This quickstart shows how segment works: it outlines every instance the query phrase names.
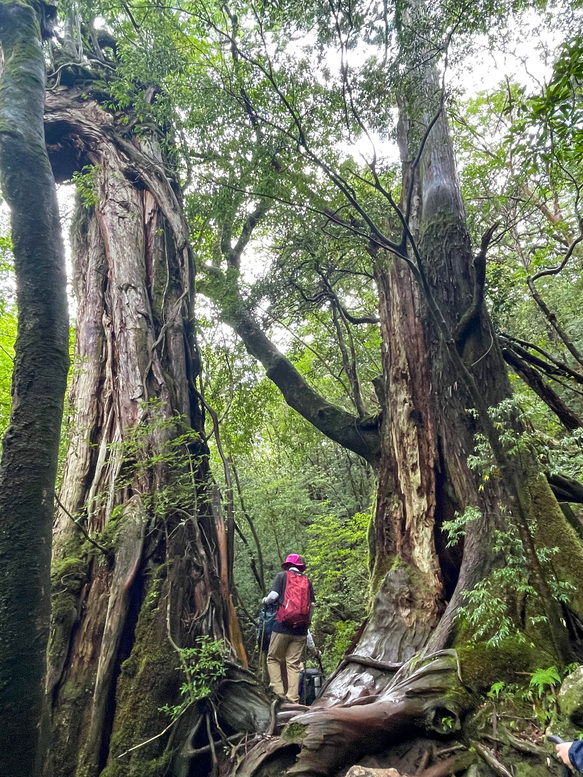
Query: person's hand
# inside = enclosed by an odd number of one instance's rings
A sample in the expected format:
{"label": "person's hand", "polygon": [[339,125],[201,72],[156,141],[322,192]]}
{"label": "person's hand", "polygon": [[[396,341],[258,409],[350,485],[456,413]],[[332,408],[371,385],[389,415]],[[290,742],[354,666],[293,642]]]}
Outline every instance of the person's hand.
{"label": "person's hand", "polygon": [[558,757],[562,760],[564,764],[570,768],[572,768],[571,762],[569,758],[569,750],[573,742],[572,741],[568,742],[564,742],[555,745]]}

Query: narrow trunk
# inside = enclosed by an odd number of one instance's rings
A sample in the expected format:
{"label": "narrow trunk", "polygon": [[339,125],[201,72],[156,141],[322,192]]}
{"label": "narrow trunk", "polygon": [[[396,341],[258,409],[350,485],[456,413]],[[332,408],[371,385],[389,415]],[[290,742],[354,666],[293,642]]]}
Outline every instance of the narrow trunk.
{"label": "narrow trunk", "polygon": [[45,93],[45,68],[36,6],[2,1],[0,5],[0,36],[4,65],[0,87],[0,169],[3,194],[11,210],[11,224],[17,288],[18,334],[15,349],[10,425],[4,437],[0,476],[0,558],[1,562],[0,605],[0,773],[14,777],[39,776],[45,755],[45,742],[41,732],[43,689],[49,621],[50,559],[54,491],[63,403],[68,369],[68,325],[64,258],[55,185],[44,143],[43,112]]}
{"label": "narrow trunk", "polygon": [[[50,96],[47,107],[47,133],[55,169],[64,176],[91,164],[89,203],[78,203],[73,234],[74,281],[78,302],[77,369],[71,389],[71,436],[55,529],[53,617],[48,686],[53,714],[53,773],[60,776],[122,775],[170,759],[169,735],[154,739],[149,745],[131,750],[167,728],[170,719],[159,708],[179,703],[179,649],[193,645],[200,634],[229,642],[244,661],[239,631],[228,587],[225,527],[209,476],[202,410],[195,384],[200,367],[194,339],[191,295],[194,270],[179,202],[166,174],[157,141],[143,137],[130,143],[119,136],[109,114],[74,90]],[[90,535],[107,551],[105,555],[86,543],[70,516],[82,521]]]}

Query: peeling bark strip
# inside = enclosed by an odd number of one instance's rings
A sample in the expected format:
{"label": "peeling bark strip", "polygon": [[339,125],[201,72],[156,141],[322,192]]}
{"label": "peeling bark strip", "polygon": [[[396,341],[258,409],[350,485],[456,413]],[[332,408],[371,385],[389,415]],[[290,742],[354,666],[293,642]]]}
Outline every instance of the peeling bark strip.
{"label": "peeling bark strip", "polygon": [[54,180],[45,147],[43,120],[45,93],[45,68],[37,9],[32,5],[5,1],[0,4],[0,37],[5,65],[0,84],[0,170],[3,193],[11,209],[18,308],[18,334],[15,351],[10,425],[4,438],[0,475],[0,774],[16,777],[37,777],[44,759],[44,743],[40,731],[49,611],[51,529],[53,517],[54,490],[64,394],[68,369],[68,325],[64,258]]}

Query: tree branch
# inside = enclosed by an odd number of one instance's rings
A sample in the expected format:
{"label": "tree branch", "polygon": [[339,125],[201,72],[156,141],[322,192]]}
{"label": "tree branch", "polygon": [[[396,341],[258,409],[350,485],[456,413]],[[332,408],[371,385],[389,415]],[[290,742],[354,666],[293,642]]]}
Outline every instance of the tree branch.
{"label": "tree branch", "polygon": [[570,430],[583,427],[583,421],[575,414],[549,385],[547,385],[538,372],[519,357],[514,351],[509,348],[503,348],[502,353],[505,360],[521,378],[543,401],[555,414],[566,428]]}
{"label": "tree branch", "polygon": [[474,261],[474,267],[475,273],[472,303],[462,316],[454,333],[454,337],[458,351],[462,353],[467,339],[474,324],[477,326],[479,322],[480,313],[483,304],[486,275],[486,261],[487,249],[491,241],[492,237],[500,222],[496,222],[486,231],[482,237],[480,250]]}

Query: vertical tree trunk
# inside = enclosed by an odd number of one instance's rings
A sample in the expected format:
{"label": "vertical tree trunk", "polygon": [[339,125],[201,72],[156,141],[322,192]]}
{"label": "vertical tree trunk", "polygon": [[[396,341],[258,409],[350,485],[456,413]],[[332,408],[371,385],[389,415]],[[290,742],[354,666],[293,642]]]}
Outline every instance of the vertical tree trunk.
{"label": "vertical tree trunk", "polygon": [[[47,130],[55,168],[64,172],[91,164],[94,190],[89,208],[77,205],[73,242],[75,290],[79,301],[76,372],[71,389],[71,438],[61,491],[62,509],[55,524],[54,606],[48,687],[53,713],[53,772],[60,777],[126,774],[159,759],[170,759],[167,735],[118,759],[124,752],[160,733],[170,722],[160,707],[179,703],[179,648],[191,646],[198,635],[228,640],[243,661],[244,653],[226,579],[228,561],[219,549],[227,547],[220,507],[209,484],[208,454],[196,381],[200,367],[194,339],[192,303],[193,265],[181,206],[166,174],[157,141],[145,138],[128,142],[117,134],[111,117],[95,103],[68,91],[48,98]],[[68,514],[80,516],[92,538],[108,550],[106,556],[87,544]]]}
{"label": "vertical tree trunk", "polygon": [[[357,654],[388,662],[401,662],[423,646],[436,650],[456,643],[456,614],[467,592],[488,576],[501,560],[494,551],[494,533],[504,525],[510,506],[508,491],[498,475],[485,481],[468,467],[468,457],[474,450],[476,433],[481,431],[472,412],[473,402],[437,328],[426,299],[403,261],[377,253],[375,257],[383,346],[383,373],[386,397],[381,441],[382,451],[373,535],[375,600],[372,613],[354,650]],[[414,160],[426,129],[431,125],[418,166],[409,226],[419,248],[432,294],[453,334],[475,301],[476,274],[446,114],[438,105],[439,85],[432,65],[422,65],[400,106],[400,142],[403,167],[403,192],[408,192]],[[524,491],[536,520],[531,527],[538,546],[562,547],[548,573],[571,583],[583,560],[583,549],[532,459],[527,454],[519,464]],[[463,358],[489,407],[512,397],[506,367],[482,299],[463,336]],[[329,683],[321,703],[325,707],[339,701],[348,702],[371,690],[382,691],[390,674],[348,662]],[[478,508],[482,517],[467,524],[464,538],[456,549],[448,550],[440,527],[470,506]],[[552,653],[554,641],[547,630],[543,637]],[[580,613],[583,601],[579,595],[572,605]]]}
{"label": "vertical tree trunk", "polygon": [[4,437],[0,476],[0,681],[0,773],[17,777],[39,776],[45,753],[45,739],[40,733],[49,620],[50,560],[54,491],[63,404],[68,368],[68,328],[65,269],[55,185],[45,147],[43,121],[45,93],[45,68],[37,10],[32,3],[1,2],[0,7],[0,41],[3,50],[4,68],[0,85],[0,169],[3,193],[11,209],[18,310],[18,332],[15,350],[10,425]]}

